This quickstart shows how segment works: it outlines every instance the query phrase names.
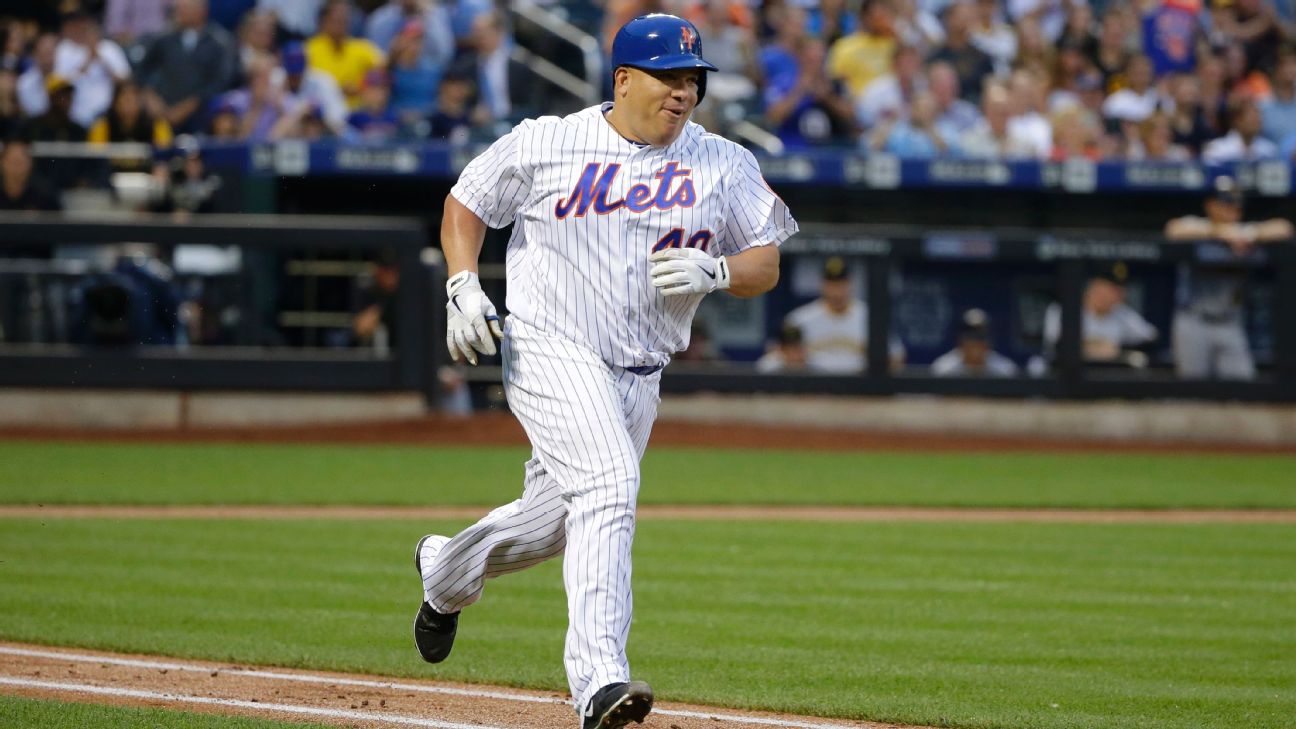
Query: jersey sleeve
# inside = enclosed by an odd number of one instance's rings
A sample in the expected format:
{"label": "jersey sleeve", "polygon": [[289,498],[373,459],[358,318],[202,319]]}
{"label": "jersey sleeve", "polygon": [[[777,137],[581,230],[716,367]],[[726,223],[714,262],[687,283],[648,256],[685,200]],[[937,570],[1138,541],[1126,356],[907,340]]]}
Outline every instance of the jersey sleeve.
{"label": "jersey sleeve", "polygon": [[529,194],[530,176],[521,163],[521,149],[524,127],[519,126],[497,140],[486,150],[468,164],[451,190],[453,196],[492,228],[502,228],[509,224]]}
{"label": "jersey sleeve", "polygon": [[753,247],[779,244],[797,232],[799,228],[786,205],[769,187],[762,175],[755,157],[746,149],[739,148],[737,163],[731,175],[727,195],[725,221],[720,241],[722,253],[732,255]]}

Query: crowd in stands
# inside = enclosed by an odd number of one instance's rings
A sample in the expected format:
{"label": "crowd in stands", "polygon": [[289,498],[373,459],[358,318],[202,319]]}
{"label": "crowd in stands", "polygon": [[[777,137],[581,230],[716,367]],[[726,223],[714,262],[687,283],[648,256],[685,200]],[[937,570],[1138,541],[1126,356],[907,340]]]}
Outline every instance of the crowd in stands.
{"label": "crowd in stands", "polygon": [[[605,46],[620,23],[642,12],[667,11],[687,16],[701,27],[707,56],[723,70],[710,78],[708,103],[699,109],[699,121],[721,125],[734,109],[763,122],[791,150],[831,144],[919,159],[941,156],[1017,159],[1229,160],[1290,158],[1296,150],[1296,0],[551,0],[539,3],[574,17],[592,18]],[[513,43],[506,10],[491,0],[66,0],[51,12],[0,19],[0,135],[36,141],[144,142],[166,147],[177,134],[194,134],[224,141],[334,138],[346,140],[435,139],[459,141],[490,122],[511,120],[509,51]]]}
{"label": "crowd in stands", "polygon": [[284,139],[464,139],[472,126],[509,116],[510,102],[505,78],[509,42],[503,16],[491,0],[368,0],[90,0],[61,3],[62,13],[0,18],[0,136],[36,141],[140,142],[165,147],[181,133],[223,141],[262,141]]}

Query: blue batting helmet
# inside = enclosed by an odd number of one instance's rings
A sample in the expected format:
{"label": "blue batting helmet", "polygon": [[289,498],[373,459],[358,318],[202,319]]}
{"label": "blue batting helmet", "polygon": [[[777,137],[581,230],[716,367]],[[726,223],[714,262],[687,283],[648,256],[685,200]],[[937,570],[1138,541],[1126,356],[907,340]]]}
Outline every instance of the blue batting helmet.
{"label": "blue batting helmet", "polygon": [[[702,54],[702,41],[698,29],[688,20],[670,14],[654,13],[638,17],[626,23],[617,33],[613,41],[611,59],[613,70],[625,66],[646,70],[658,70],[696,68],[705,71],[718,71],[717,67],[705,60]],[[706,74],[702,73],[699,79],[698,99],[700,103],[705,94]]]}

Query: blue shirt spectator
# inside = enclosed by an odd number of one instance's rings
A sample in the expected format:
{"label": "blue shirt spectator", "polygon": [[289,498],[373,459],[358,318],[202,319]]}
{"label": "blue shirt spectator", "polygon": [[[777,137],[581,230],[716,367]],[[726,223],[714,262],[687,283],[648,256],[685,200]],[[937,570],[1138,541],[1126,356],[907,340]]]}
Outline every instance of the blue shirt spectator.
{"label": "blue shirt spectator", "polygon": [[1202,33],[1200,17],[1201,5],[1179,0],[1162,0],[1154,9],[1142,17],[1142,42],[1144,54],[1152,61],[1155,76],[1159,78],[1169,73],[1192,72],[1196,67],[1195,46]]}

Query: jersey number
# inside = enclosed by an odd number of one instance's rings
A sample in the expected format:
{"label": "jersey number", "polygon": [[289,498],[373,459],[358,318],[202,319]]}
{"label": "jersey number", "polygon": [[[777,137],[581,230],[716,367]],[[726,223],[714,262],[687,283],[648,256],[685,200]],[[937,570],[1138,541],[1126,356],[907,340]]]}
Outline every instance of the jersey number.
{"label": "jersey number", "polygon": [[696,232],[684,242],[684,228],[674,228],[661,238],[652,248],[652,252],[656,252],[670,248],[680,248],[684,247],[697,248],[706,251],[712,236],[711,231],[703,229]]}

